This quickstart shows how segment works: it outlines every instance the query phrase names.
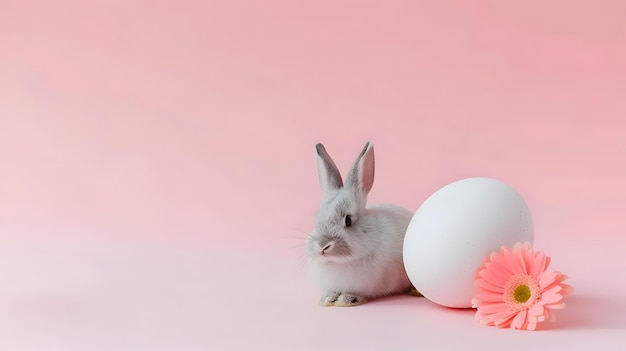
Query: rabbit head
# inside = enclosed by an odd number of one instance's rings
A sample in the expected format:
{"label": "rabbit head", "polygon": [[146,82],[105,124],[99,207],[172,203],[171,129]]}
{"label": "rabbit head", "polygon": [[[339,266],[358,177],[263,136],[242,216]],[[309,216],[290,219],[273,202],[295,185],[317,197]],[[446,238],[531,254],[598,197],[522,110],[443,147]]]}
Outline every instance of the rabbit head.
{"label": "rabbit head", "polygon": [[377,246],[378,235],[374,229],[375,224],[367,216],[366,203],[368,194],[373,186],[375,169],[374,150],[371,142],[367,142],[365,146],[347,175],[344,183],[336,165],[322,144],[316,144],[319,180],[323,194],[321,204],[317,213],[314,228],[306,240],[306,249],[309,255],[315,260],[342,262],[351,262],[367,258]]}

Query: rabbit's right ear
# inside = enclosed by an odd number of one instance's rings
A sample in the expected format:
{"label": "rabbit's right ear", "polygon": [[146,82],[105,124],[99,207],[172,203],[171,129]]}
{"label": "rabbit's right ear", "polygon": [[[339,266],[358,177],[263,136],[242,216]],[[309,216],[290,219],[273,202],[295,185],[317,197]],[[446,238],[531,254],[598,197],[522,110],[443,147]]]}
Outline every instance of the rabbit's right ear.
{"label": "rabbit's right ear", "polygon": [[343,183],[340,172],[334,162],[331,158],[322,144],[318,143],[316,146],[317,155],[318,173],[321,187],[323,192],[327,193],[334,190],[337,190],[343,187]]}

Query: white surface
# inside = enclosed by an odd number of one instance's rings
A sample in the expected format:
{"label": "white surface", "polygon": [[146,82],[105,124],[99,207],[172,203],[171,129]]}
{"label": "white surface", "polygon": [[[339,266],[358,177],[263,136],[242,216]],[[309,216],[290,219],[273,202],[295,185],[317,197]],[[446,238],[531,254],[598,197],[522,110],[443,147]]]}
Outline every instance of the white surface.
{"label": "white surface", "polygon": [[[571,246],[572,255],[559,256],[558,266],[566,267],[576,291],[568,301],[568,309],[557,312],[557,323],[539,325],[542,330],[531,332],[502,330],[478,325],[473,318],[473,310],[461,310],[442,307],[423,298],[401,296],[377,301],[353,308],[319,307],[317,291],[307,279],[298,251],[280,245],[262,252],[233,254],[229,251],[204,248],[146,248],[145,243],[134,247],[82,247],[78,245],[45,248],[5,247],[0,251],[0,277],[4,283],[0,295],[0,350],[6,351],[195,350],[363,350],[406,349],[441,350],[464,349],[501,350],[544,350],[548,348],[574,350],[622,350],[626,347],[625,286],[622,276],[600,280],[601,271],[622,261],[617,245],[592,244]],[[582,248],[605,250],[605,258],[581,264],[576,255]]]}

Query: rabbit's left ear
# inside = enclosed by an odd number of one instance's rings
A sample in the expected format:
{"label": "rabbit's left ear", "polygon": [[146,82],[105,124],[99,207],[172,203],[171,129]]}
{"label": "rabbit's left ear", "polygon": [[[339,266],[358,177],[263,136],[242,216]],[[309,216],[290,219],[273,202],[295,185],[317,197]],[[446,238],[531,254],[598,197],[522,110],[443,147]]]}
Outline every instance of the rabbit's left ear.
{"label": "rabbit's left ear", "polygon": [[375,164],[373,144],[368,141],[346,177],[346,186],[351,186],[354,190],[363,192],[368,195],[373,185],[375,170]]}
{"label": "rabbit's left ear", "polygon": [[318,173],[321,187],[324,194],[326,195],[343,187],[343,183],[340,172],[332,159],[322,144],[318,143],[316,146],[318,165]]}

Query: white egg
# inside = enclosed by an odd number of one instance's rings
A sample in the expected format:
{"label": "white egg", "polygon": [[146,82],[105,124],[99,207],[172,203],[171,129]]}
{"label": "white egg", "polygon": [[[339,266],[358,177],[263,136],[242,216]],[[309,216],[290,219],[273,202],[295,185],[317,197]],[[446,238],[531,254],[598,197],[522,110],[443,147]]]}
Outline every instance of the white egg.
{"label": "white egg", "polygon": [[475,272],[481,265],[484,258],[504,245],[511,247],[517,242],[533,242],[534,237],[533,224],[529,209],[522,197],[510,186],[498,180],[487,178],[470,178],[454,182],[445,186],[433,194],[419,207],[408,226],[404,242],[403,255],[406,271],[412,283],[427,299],[444,306],[458,308],[469,308],[474,290]]}

